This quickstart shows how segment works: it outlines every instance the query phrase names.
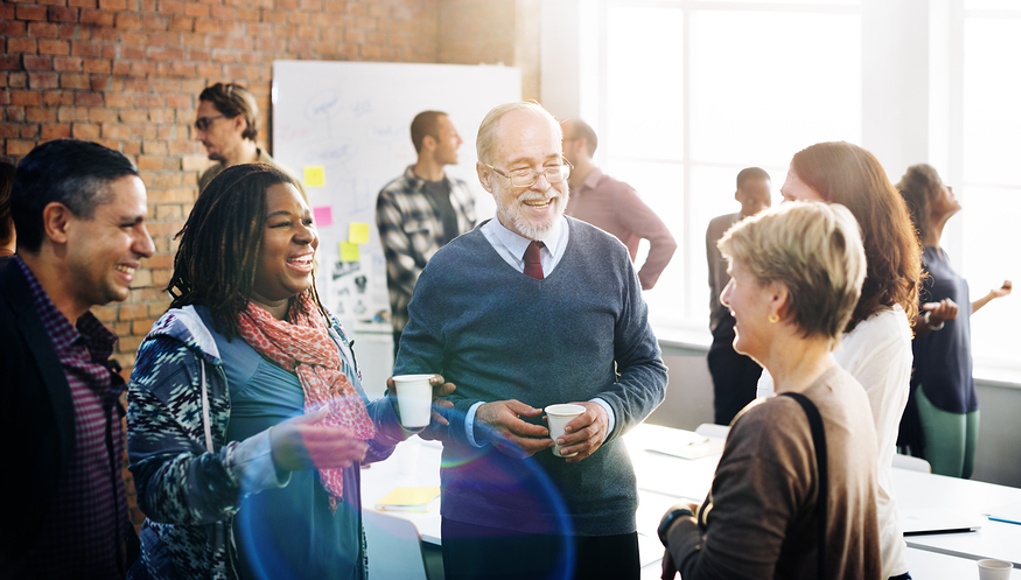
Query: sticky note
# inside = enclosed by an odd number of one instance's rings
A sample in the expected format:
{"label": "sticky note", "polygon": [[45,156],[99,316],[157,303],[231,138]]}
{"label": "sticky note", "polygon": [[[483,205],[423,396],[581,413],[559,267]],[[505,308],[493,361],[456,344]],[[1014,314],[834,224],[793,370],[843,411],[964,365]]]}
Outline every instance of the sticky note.
{"label": "sticky note", "polygon": [[304,185],[307,187],[323,187],[325,184],[324,166],[304,166]]}
{"label": "sticky note", "polygon": [[313,208],[314,220],[316,227],[325,227],[333,225],[332,206],[318,206]]}
{"label": "sticky note", "polygon": [[340,249],[340,262],[356,262],[360,260],[360,248],[359,244],[347,241],[344,241],[339,243]]}
{"label": "sticky note", "polygon": [[348,241],[357,244],[363,244],[369,242],[369,224],[361,222],[352,222],[349,226],[349,236]]}

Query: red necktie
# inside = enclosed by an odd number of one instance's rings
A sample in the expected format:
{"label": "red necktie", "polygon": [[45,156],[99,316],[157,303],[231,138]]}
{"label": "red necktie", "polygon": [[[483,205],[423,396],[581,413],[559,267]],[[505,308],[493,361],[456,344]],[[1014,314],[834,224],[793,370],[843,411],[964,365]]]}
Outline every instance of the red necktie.
{"label": "red necktie", "polygon": [[544,275],[541,263],[540,255],[540,251],[544,244],[538,241],[532,241],[528,246],[524,255],[524,273],[531,277],[539,280],[544,279]]}

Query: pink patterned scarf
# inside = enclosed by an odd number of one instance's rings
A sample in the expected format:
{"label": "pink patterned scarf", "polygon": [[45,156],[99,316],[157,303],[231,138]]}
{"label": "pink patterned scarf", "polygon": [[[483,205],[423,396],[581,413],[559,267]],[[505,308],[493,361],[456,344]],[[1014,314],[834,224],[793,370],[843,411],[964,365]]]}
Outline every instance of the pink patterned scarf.
{"label": "pink patterned scarf", "polygon": [[[278,320],[262,307],[250,302],[238,317],[239,335],[260,354],[284,369],[297,375],[304,393],[306,414],[328,405],[330,411],[322,424],[345,427],[361,440],[371,440],[374,435],[374,428],[363,400],[342,370],[341,361],[337,347],[328,332],[328,322],[308,296],[302,295],[295,299],[288,314],[289,321]],[[320,481],[331,496],[330,506],[335,511],[343,491],[342,468],[320,469]]]}

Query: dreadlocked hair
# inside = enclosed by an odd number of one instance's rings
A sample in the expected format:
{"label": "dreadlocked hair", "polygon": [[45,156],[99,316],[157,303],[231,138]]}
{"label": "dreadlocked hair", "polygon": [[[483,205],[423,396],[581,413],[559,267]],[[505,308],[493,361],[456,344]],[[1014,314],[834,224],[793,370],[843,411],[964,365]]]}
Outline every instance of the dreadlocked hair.
{"label": "dreadlocked hair", "polygon": [[[181,240],[174,261],[174,272],[165,290],[172,296],[171,309],[192,305],[203,305],[209,309],[215,330],[231,340],[238,335],[237,316],[247,307],[255,285],[256,271],[266,220],[266,192],[272,186],[282,184],[297,185],[292,177],[267,164],[255,163],[229,167],[216,176],[200,194],[184,226],[174,237]],[[331,319],[320,300],[313,276],[312,286],[304,293],[327,320]],[[289,313],[295,309],[306,310],[304,301],[292,297]]]}

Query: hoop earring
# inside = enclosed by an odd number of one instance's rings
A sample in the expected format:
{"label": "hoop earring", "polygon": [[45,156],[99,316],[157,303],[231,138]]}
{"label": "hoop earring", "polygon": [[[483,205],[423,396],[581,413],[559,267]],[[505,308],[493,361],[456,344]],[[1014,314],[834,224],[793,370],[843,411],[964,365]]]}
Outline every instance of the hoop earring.
{"label": "hoop earring", "polygon": [[768,320],[771,324],[775,324],[775,323],[779,322],[780,318],[776,313],[774,313],[769,315]]}

